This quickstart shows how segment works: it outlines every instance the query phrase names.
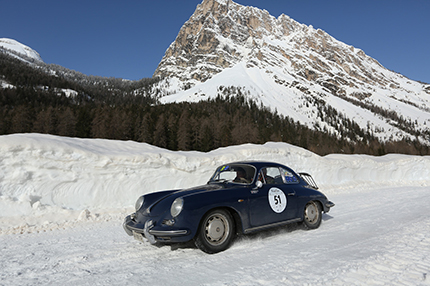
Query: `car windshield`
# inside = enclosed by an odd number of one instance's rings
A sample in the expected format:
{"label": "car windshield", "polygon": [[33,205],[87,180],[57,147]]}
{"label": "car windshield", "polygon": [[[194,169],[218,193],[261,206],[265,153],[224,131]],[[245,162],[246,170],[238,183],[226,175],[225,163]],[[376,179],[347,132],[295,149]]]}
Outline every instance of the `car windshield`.
{"label": "car windshield", "polygon": [[255,167],[251,165],[245,164],[229,164],[218,167],[214,174],[208,183],[215,182],[230,182],[240,184],[250,184],[254,180],[255,174]]}

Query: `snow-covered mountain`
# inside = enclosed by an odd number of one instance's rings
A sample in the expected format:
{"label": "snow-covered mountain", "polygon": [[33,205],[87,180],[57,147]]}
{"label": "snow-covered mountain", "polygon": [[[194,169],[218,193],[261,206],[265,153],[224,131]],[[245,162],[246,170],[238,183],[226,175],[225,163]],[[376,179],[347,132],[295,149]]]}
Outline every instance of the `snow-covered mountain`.
{"label": "snow-covered mountain", "polygon": [[265,10],[240,5],[230,0],[204,0],[196,9],[194,13],[182,27],[177,37],[167,50],[154,75],[164,77],[159,87],[165,92],[160,101],[164,103],[186,101],[198,101],[222,95],[225,87],[234,86],[239,87],[242,93],[258,102],[313,128],[330,132],[341,137],[343,129],[358,125],[362,131],[357,133],[357,140],[363,139],[362,134],[371,134],[383,141],[419,138],[420,142],[428,142],[430,138],[430,85],[414,81],[385,68],[376,60],[367,55],[361,50],[335,39],[325,32],[297,22],[283,14],[276,19]]}
{"label": "snow-covered mountain", "polygon": [[7,38],[0,38],[0,50],[5,52],[6,53],[22,60],[32,62],[36,61],[39,62],[43,62],[42,58],[41,57],[38,52],[37,52],[31,48],[15,40]]}

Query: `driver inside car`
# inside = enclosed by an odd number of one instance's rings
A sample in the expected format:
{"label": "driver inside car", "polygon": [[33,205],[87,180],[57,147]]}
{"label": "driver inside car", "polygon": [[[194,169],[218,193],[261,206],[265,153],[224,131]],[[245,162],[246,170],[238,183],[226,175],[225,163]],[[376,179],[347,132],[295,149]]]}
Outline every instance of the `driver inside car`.
{"label": "driver inside car", "polygon": [[235,170],[236,172],[236,177],[233,181],[233,182],[244,183],[249,183],[249,182],[246,178],[246,173],[244,169],[240,167],[239,167]]}

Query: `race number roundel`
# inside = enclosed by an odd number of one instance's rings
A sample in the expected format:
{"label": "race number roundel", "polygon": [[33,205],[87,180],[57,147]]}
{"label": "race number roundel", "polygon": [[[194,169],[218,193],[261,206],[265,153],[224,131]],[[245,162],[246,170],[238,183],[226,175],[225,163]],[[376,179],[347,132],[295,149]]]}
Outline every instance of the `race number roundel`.
{"label": "race number roundel", "polygon": [[277,213],[282,213],[285,209],[287,205],[287,199],[283,191],[277,188],[271,188],[268,193],[268,197],[269,203],[273,211]]}

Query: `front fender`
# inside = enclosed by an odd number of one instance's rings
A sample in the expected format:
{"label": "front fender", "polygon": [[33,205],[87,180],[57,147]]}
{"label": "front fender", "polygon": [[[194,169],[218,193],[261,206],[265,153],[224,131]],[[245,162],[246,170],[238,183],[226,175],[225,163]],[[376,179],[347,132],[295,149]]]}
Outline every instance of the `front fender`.
{"label": "front fender", "polygon": [[222,208],[224,209],[228,209],[236,220],[239,219],[242,226],[242,228],[249,225],[249,210],[248,212],[249,203],[248,198],[243,196],[230,194],[228,197],[222,195],[219,192],[215,193],[195,194],[190,196],[184,197],[184,213],[189,213],[193,220],[197,220],[197,224],[193,225],[193,229],[197,230],[202,219],[205,215],[207,213],[214,209]]}

